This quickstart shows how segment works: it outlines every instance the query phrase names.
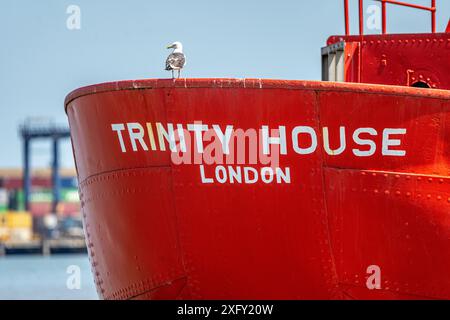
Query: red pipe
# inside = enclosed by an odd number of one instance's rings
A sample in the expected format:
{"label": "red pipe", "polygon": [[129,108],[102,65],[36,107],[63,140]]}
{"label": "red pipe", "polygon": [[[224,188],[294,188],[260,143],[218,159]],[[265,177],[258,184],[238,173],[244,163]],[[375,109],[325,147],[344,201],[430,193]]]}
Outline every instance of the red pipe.
{"label": "red pipe", "polygon": [[345,32],[347,36],[350,35],[349,18],[349,4],[348,0],[344,0],[344,5],[345,23]]}
{"label": "red pipe", "polygon": [[386,34],[387,30],[387,25],[386,8],[386,1],[384,0],[380,1],[382,2],[382,34]]}
{"label": "red pipe", "polygon": [[362,35],[363,35],[364,31],[363,20],[364,13],[363,12],[363,0],[359,0],[359,34]]}
{"label": "red pipe", "polygon": [[[399,1],[393,0],[381,0],[381,2],[384,2],[392,4],[414,8],[429,11],[435,11],[435,8],[431,7],[422,6],[420,5],[407,3]],[[434,1],[435,3],[435,0],[431,0]]]}
{"label": "red pipe", "polygon": [[436,33],[436,0],[431,0],[431,5],[432,9],[431,14],[432,33]]}

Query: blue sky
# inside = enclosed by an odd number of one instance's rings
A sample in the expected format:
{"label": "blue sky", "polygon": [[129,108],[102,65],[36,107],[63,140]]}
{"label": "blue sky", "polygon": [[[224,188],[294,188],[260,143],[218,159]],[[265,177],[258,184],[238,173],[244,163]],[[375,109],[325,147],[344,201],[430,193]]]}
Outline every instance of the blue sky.
{"label": "blue sky", "polygon": [[[225,1],[205,0],[126,0],[0,0],[0,167],[19,167],[21,163],[21,142],[16,129],[27,117],[49,118],[58,123],[66,123],[63,105],[65,95],[77,87],[100,82],[126,79],[163,78],[170,76],[164,70],[164,62],[168,52],[164,47],[175,40],[183,42],[188,61],[184,74],[188,77],[238,77],[318,80],[320,76],[320,50],[329,35],[342,34],[344,30],[342,0],[309,1],[305,0],[229,0]],[[388,32],[426,32],[430,29],[429,14],[406,8],[389,7]],[[36,142],[33,146],[33,166],[41,167],[50,164],[50,143]],[[81,10],[81,30],[69,30],[66,26],[67,15],[66,10],[69,5],[77,5]],[[450,0],[438,0],[438,31],[444,30],[449,17]],[[70,146],[68,141],[63,144],[62,164],[66,167],[74,166]],[[357,32],[357,0],[350,0],[353,19],[352,31]],[[409,0],[414,3],[429,5],[430,0]],[[377,5],[376,1],[365,0],[365,10],[370,5]],[[377,33],[377,30],[365,30],[369,33]]]}

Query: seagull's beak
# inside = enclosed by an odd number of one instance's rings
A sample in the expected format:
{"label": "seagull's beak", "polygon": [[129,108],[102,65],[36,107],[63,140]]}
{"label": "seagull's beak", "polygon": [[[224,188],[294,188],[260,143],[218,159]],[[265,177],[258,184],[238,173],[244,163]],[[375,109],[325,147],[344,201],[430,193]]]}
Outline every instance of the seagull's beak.
{"label": "seagull's beak", "polygon": [[167,49],[170,49],[174,47],[174,45],[172,44],[170,45],[169,46],[168,44]]}

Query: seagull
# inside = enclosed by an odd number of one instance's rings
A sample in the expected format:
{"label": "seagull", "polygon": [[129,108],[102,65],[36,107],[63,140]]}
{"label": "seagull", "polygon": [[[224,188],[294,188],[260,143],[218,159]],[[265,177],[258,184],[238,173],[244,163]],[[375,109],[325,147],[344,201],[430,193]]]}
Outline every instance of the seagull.
{"label": "seagull", "polygon": [[185,66],[186,60],[185,56],[182,51],[183,47],[181,43],[177,41],[168,46],[167,45],[167,49],[174,49],[173,51],[168,57],[166,61],[166,66],[165,70],[172,71],[172,78],[174,78],[174,70],[178,70],[178,78],[180,78],[181,73],[181,69]]}

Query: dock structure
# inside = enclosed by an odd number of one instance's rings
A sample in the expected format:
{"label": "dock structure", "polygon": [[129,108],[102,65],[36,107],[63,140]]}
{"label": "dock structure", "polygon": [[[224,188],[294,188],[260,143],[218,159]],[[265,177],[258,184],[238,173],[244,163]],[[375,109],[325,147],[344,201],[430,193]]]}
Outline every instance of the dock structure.
{"label": "dock structure", "polygon": [[36,239],[29,241],[7,241],[0,243],[0,256],[27,254],[52,255],[55,254],[83,253],[87,253],[86,243],[84,238],[61,238],[59,239],[43,239],[45,240]]}
{"label": "dock structure", "polygon": [[42,253],[45,255],[57,254],[74,253],[87,253],[86,243],[84,238],[63,238],[59,239],[47,239],[42,242]]}
{"label": "dock structure", "polygon": [[70,132],[68,126],[58,125],[53,123],[39,124],[27,122],[21,126],[20,125],[19,131],[23,141],[23,184],[25,209],[29,210],[30,203],[31,181],[30,166],[31,150],[30,146],[32,141],[38,139],[50,139],[53,141],[52,148],[53,148],[52,155],[52,188],[53,196],[52,211],[55,212],[60,198],[59,155],[59,140],[70,138]]}
{"label": "dock structure", "polygon": [[1,244],[0,255],[24,254],[40,254],[42,251],[42,241],[38,239],[34,239],[29,241],[12,241],[10,240],[6,241]]}

